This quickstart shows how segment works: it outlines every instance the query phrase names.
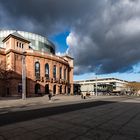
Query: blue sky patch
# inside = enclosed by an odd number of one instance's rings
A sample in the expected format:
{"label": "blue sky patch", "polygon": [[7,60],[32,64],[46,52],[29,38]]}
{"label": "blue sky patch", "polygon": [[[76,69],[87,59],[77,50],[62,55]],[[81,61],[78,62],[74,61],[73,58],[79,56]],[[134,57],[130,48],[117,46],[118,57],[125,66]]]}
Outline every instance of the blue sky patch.
{"label": "blue sky patch", "polygon": [[56,34],[50,37],[50,40],[55,44],[56,48],[56,52],[61,52],[62,53],[66,52],[66,51],[68,47],[66,43],[66,39],[70,32],[68,31],[64,32],[62,32],[58,34]]}

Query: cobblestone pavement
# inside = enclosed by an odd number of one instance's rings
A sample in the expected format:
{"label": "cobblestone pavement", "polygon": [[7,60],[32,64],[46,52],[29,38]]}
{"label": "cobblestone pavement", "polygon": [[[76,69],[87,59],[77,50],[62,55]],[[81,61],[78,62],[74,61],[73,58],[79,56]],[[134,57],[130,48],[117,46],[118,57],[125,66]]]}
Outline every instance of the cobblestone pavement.
{"label": "cobblestone pavement", "polygon": [[[6,125],[0,127],[0,140],[139,140],[140,138],[140,98],[136,98],[134,97],[130,98],[126,97],[113,97],[108,99],[110,101],[116,101],[116,102],[108,104],[101,105],[88,108],[81,109],[64,113],[53,115],[27,121]],[[103,100],[107,100],[106,98],[102,99]]]}

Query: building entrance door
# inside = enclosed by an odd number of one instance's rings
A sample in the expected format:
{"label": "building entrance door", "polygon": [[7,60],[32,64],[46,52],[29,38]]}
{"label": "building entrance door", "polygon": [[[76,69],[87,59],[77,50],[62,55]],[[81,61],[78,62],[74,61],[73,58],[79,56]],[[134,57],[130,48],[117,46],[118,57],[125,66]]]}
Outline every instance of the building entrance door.
{"label": "building entrance door", "polygon": [[53,94],[56,94],[56,85],[54,85],[53,88]]}
{"label": "building entrance door", "polygon": [[62,85],[60,85],[60,94],[62,94]]}
{"label": "building entrance door", "polygon": [[35,86],[35,94],[40,94],[40,86],[41,85],[37,84]]}
{"label": "building entrance door", "polygon": [[68,87],[68,94],[70,94],[70,87]]}

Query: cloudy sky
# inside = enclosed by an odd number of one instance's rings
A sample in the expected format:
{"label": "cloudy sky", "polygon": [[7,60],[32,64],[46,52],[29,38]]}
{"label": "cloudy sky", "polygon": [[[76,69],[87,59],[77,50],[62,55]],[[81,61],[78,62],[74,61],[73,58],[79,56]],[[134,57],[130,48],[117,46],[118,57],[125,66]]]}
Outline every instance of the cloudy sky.
{"label": "cloudy sky", "polygon": [[61,54],[66,52],[75,58],[74,59],[75,68],[74,71],[75,79],[94,78],[96,74],[99,77],[114,77],[123,79],[128,80],[135,80],[140,81],[140,14],[140,0],[0,0],[0,28],[11,29],[23,30],[37,33],[46,36],[56,44],[57,50],[57,54]]}

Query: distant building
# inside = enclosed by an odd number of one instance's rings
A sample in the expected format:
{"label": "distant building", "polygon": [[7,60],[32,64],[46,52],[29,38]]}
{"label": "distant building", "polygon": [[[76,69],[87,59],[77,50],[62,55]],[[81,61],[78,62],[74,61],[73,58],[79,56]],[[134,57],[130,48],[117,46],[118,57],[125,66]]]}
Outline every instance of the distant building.
{"label": "distant building", "polygon": [[[22,91],[22,64],[23,56],[25,56],[26,76],[26,90],[27,96],[35,96],[47,94],[51,91],[54,94],[73,94],[73,58],[67,55],[61,57],[55,55],[55,46],[46,38],[36,34],[22,31],[8,30],[0,30],[0,97],[1,95],[5,96],[18,95],[20,96]],[[6,76],[3,75],[2,70],[3,72],[5,71]]]}
{"label": "distant building", "polygon": [[74,86],[75,84],[78,88],[79,87],[80,90],[76,91],[77,92],[88,92],[94,94],[95,94],[96,88],[96,83],[97,85],[97,91],[100,92],[121,92],[125,90],[126,90],[126,85],[128,82],[124,80],[122,80],[115,78],[103,78],[101,79],[96,79],[84,80],[74,81]]}

